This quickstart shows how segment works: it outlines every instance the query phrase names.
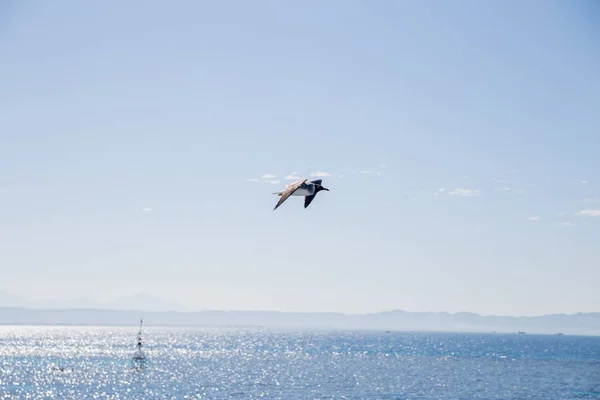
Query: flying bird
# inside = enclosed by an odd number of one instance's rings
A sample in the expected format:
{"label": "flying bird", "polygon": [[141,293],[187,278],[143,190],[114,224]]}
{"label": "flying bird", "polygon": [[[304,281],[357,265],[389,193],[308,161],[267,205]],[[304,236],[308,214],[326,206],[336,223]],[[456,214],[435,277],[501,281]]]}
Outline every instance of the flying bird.
{"label": "flying bird", "polygon": [[318,192],[323,190],[328,191],[330,190],[322,186],[322,179],[315,180],[307,182],[307,178],[305,178],[287,185],[283,191],[272,193],[272,194],[280,196],[280,198],[273,211],[277,209],[284,202],[291,196],[305,196],[304,204],[304,208],[308,207],[314,199]]}

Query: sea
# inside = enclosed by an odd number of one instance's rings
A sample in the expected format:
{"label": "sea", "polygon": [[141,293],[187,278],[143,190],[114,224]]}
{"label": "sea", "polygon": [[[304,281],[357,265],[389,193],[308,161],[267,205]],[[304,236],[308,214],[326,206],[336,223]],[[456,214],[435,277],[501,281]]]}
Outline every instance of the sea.
{"label": "sea", "polygon": [[0,330],[0,399],[341,399],[600,399],[600,337],[557,335],[348,331],[279,330],[207,328],[169,328],[149,327],[143,331],[143,350],[148,361],[144,370],[131,368],[138,327],[2,326]]}

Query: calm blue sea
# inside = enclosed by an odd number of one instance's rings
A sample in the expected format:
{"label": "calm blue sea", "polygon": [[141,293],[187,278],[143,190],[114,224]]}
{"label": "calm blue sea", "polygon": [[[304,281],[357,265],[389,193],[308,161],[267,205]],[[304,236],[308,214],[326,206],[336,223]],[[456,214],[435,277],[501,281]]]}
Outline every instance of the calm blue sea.
{"label": "calm blue sea", "polygon": [[550,336],[530,335],[357,332],[328,332],[161,328],[149,328],[144,331],[145,349],[150,363],[144,372],[136,372],[130,368],[130,360],[135,348],[136,328],[110,327],[0,327],[0,399],[341,399],[600,399],[600,337]]}

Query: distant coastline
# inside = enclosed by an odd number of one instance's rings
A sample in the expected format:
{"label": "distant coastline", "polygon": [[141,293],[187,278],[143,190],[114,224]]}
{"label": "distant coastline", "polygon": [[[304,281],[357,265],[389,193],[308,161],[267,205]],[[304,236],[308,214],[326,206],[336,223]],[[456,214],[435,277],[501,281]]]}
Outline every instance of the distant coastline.
{"label": "distant coastline", "polygon": [[376,313],[363,314],[282,312],[272,311],[220,311],[216,310],[191,312],[173,311],[153,311],[86,308],[61,308],[49,309],[18,307],[0,307],[0,325],[109,326],[132,326],[139,322],[139,317],[143,316],[148,326],[259,328],[361,330],[404,331],[462,332],[513,333],[567,335],[600,335],[600,313],[555,314],[530,317],[498,316],[484,316],[474,313],[410,312],[398,310]]}

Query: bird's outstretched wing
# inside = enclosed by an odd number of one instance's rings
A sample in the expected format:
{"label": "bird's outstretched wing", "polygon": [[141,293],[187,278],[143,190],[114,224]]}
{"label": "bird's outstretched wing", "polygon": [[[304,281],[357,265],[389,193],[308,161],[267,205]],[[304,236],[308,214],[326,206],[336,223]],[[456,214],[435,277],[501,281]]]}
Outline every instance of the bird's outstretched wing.
{"label": "bird's outstretched wing", "polygon": [[277,209],[282,203],[286,201],[288,197],[289,197],[299,188],[305,183],[307,179],[302,179],[290,184],[289,184],[283,192],[278,202],[274,208],[273,211]]}
{"label": "bird's outstretched wing", "polygon": [[313,180],[309,183],[313,183],[320,186],[321,184],[322,186],[322,179],[316,179],[318,180]]}
{"label": "bird's outstretched wing", "polygon": [[312,194],[314,195],[306,196],[305,195],[304,208],[307,208],[316,196],[316,194]]}

